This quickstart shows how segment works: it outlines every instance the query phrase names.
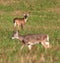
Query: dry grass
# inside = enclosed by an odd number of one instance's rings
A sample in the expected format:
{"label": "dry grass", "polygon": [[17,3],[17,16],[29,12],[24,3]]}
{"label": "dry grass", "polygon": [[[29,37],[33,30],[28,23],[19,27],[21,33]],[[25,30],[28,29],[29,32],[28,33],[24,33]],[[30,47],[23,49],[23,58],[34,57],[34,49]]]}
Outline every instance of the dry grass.
{"label": "dry grass", "polygon": [[60,8],[49,8],[47,9],[46,10],[46,11],[51,12],[55,12],[60,14]]}
{"label": "dry grass", "polygon": [[[60,7],[59,9],[60,5],[60,0],[31,0],[31,2],[28,0],[22,0],[24,1],[20,0],[0,0],[0,63],[60,63]],[[47,49],[44,49],[42,45],[36,45],[32,48],[31,52],[30,50],[29,52],[27,47],[23,48],[23,50],[20,50],[20,48],[22,45],[20,41],[18,40],[13,40],[11,39],[13,28],[13,18],[18,17],[22,17],[24,13],[30,13],[30,14],[28,18],[28,20],[24,28],[24,30],[21,30],[20,28],[20,34],[24,35],[27,34],[33,34],[44,33],[49,35],[50,37],[50,43],[52,47],[51,48],[46,50]]]}
{"label": "dry grass", "polygon": [[18,3],[20,1],[16,0],[0,0],[0,4],[4,5],[5,6],[11,5],[15,3]]}

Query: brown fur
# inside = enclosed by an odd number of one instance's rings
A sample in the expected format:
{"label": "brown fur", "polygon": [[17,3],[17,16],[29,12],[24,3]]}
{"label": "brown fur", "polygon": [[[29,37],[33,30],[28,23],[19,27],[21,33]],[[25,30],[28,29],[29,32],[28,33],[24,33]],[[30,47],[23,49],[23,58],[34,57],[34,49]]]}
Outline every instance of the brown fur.
{"label": "brown fur", "polygon": [[20,25],[22,30],[23,28],[25,23],[26,23],[28,15],[26,15],[22,18],[15,18],[13,19],[14,27],[14,28],[18,27],[18,31],[19,29]]}
{"label": "brown fur", "polygon": [[21,40],[19,41],[23,41],[21,42],[27,45],[28,45],[29,49],[31,49],[32,45],[39,44],[41,43],[45,48],[49,48],[49,44],[50,46],[49,41],[49,36],[46,34],[31,34],[23,35],[19,35],[17,31],[16,34],[15,32],[12,38],[12,39],[16,39],[14,38]]}

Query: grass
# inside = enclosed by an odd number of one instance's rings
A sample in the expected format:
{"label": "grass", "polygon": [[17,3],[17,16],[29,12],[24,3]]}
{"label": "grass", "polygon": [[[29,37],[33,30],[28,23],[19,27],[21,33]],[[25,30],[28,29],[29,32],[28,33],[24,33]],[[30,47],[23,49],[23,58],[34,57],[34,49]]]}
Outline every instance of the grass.
{"label": "grass", "polygon": [[[33,0],[32,1],[26,0],[1,0],[0,3],[0,63],[60,63],[60,1],[58,0]],[[13,30],[13,18],[18,17],[23,17],[24,12],[25,13],[29,13],[29,17],[27,22],[24,28],[24,31],[20,29],[20,33],[21,35],[30,34],[36,34],[41,33],[39,34],[43,33],[42,34],[44,33],[49,35],[50,37],[50,43],[52,46],[52,48],[50,49],[45,50],[43,46],[41,45],[35,45],[33,49],[29,52],[28,51],[27,45],[21,52],[20,48],[22,45],[20,41],[15,39],[16,40],[13,40],[11,39]]]}

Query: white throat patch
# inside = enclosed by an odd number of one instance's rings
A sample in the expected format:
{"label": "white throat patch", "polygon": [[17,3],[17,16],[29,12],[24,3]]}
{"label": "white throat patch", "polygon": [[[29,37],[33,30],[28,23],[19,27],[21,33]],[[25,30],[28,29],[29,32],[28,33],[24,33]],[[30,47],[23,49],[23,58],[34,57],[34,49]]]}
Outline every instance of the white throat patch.
{"label": "white throat patch", "polygon": [[25,21],[26,23],[27,19],[26,17]]}

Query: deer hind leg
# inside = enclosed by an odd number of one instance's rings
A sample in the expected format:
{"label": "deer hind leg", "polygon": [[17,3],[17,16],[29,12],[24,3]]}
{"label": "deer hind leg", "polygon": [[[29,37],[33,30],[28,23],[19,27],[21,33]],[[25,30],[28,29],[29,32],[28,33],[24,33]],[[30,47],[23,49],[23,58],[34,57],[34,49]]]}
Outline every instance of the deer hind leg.
{"label": "deer hind leg", "polygon": [[41,43],[44,47],[45,48],[49,48],[50,46],[49,42],[41,42]]}

